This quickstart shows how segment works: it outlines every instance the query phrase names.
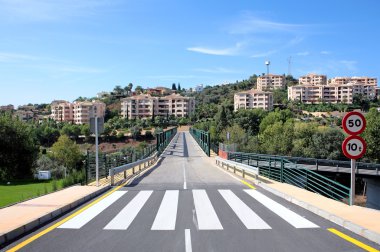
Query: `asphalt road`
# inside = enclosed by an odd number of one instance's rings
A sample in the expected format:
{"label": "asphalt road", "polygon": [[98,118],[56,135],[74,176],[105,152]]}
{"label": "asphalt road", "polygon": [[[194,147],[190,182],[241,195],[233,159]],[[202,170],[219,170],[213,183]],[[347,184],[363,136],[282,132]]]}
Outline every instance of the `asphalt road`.
{"label": "asphalt road", "polygon": [[[65,223],[23,247],[20,251],[133,251],[269,251],[364,251],[355,245],[342,239],[328,231],[327,228],[334,228],[379,250],[377,245],[350,232],[316,215],[271,194],[260,188],[250,189],[231,175],[211,164],[189,133],[178,133],[163,155],[161,163],[135,180],[131,184],[120,189]],[[7,247],[11,248],[27,238],[26,237]],[[43,227],[28,237],[43,231],[47,227]],[[76,210],[61,218],[71,215]]]}

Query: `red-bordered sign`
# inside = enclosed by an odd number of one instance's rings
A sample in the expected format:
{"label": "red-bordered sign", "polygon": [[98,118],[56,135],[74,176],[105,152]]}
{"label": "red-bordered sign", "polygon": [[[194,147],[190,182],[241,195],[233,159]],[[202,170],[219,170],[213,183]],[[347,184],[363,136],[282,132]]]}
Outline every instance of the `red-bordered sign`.
{"label": "red-bordered sign", "polygon": [[350,135],[358,135],[362,133],[365,129],[366,125],[366,121],[364,116],[360,113],[355,111],[351,112],[350,112],[345,115],[342,121],[342,125],[345,132]]}
{"label": "red-bordered sign", "polygon": [[366,150],[366,143],[364,139],[362,137],[358,136],[349,136],[343,141],[342,146],[342,150],[344,154],[347,158],[354,159],[358,159],[362,157],[365,154]]}

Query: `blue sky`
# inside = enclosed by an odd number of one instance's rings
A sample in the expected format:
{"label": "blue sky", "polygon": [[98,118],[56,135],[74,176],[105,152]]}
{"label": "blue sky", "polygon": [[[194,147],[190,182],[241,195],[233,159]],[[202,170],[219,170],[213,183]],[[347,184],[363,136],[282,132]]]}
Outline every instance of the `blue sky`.
{"label": "blue sky", "polygon": [[198,84],[212,85],[246,79],[251,75],[266,72],[264,60],[271,60],[270,72],[279,74],[288,73],[288,60],[291,56],[291,73],[296,77],[312,72],[325,74],[330,78],[336,76],[369,76],[379,78],[380,60],[380,1],[370,0],[269,1],[159,0],[79,0],[0,0],[0,104],[50,103],[53,99],[65,99],[71,101],[80,96],[92,97],[101,91],[110,91],[117,85],[124,86],[131,82],[144,87],[168,86],[175,82],[186,88],[193,87]]}

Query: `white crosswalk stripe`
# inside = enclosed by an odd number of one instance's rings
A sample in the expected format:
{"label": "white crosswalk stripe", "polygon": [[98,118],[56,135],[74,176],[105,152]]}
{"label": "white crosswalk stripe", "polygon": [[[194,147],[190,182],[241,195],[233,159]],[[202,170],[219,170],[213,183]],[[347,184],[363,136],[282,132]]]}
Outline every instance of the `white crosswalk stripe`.
{"label": "white crosswalk stripe", "polygon": [[158,211],[153,224],[151,230],[175,230],[176,219],[177,213],[178,203],[179,191],[177,190],[169,190],[165,192],[165,194]]}
{"label": "white crosswalk stripe", "polygon": [[256,190],[249,189],[243,190],[266,207],[273,212],[290,224],[296,228],[318,228],[319,226],[290,210],[278,203],[266,196]]}
{"label": "white crosswalk stripe", "polygon": [[153,192],[152,190],[147,190],[149,191],[140,191],[119,213],[115,218],[104,227],[105,230],[126,230],[130,225],[144,205],[149,198]]}
{"label": "white crosswalk stripe", "polygon": [[198,229],[201,230],[222,230],[223,228],[215,211],[209,199],[205,190],[192,190],[195,208],[198,224]]}
{"label": "white crosswalk stripe", "polygon": [[98,215],[108,207],[124,195],[128,191],[116,191],[105,198],[82,212],[73,218],[59,226],[58,228],[71,229],[79,229],[90,221]]}
{"label": "white crosswalk stripe", "polygon": [[271,227],[263,220],[251,209],[240,199],[230,190],[218,190],[219,192],[238,217],[246,227],[248,229],[271,229]]}
{"label": "white crosswalk stripe", "polygon": [[[217,190],[225,201],[221,202],[227,207],[231,208],[234,213],[245,227],[250,230],[254,229],[258,230],[273,229],[250,206],[254,206],[252,200],[249,207],[240,197],[231,190],[227,189]],[[151,230],[176,230],[176,225],[179,206],[179,198],[183,192],[179,190],[166,190],[157,210],[153,209],[150,212],[154,220],[151,226]],[[222,221],[227,221],[223,219],[220,220],[206,190],[200,189],[193,189],[192,192],[194,207],[194,215],[195,224],[199,230],[223,230]],[[125,207],[102,229],[106,230],[127,230],[143,208],[153,193],[153,190],[144,190],[137,193],[135,197],[127,203]],[[255,200],[294,227],[298,229],[303,228],[319,228],[319,226],[296,213],[290,210],[256,190],[248,189],[243,190]],[[57,228],[61,229],[80,229],[99,215],[124,195],[128,192],[126,191],[116,191],[77,215]],[[154,197],[160,197],[158,192]]]}

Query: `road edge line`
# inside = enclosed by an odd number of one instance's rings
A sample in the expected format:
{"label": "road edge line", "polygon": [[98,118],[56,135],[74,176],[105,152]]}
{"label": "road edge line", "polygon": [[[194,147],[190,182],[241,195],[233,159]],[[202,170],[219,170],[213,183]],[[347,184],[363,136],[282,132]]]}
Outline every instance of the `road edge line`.
{"label": "road edge line", "polygon": [[369,252],[380,252],[380,251],[366,244],[341,232],[333,228],[328,228],[327,230],[332,233],[341,238],[363,249]]}
{"label": "road edge line", "polygon": [[46,234],[57,228],[59,226],[78,215],[90,207],[94,205],[105,198],[125,185],[127,183],[123,183],[123,184],[118,186],[105,194],[101,196],[87,205],[78,210],[62,220],[50,226],[34,235],[30,237],[24,241],[11,248],[5,251],[9,252],[12,252],[17,251],[22,248],[41,237]]}

